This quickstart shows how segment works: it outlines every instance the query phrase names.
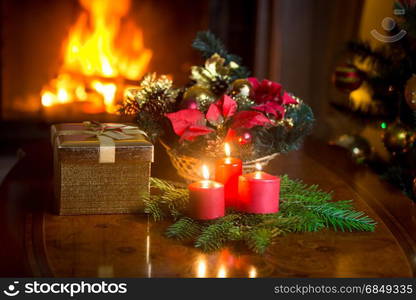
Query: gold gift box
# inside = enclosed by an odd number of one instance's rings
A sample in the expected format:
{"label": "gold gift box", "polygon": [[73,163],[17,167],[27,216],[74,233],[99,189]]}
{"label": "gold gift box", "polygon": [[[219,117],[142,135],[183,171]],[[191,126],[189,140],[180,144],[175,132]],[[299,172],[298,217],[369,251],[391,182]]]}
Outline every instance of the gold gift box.
{"label": "gold gift box", "polygon": [[[141,134],[128,135],[128,139],[114,140],[114,163],[100,163],[100,153],[102,145],[97,136],[85,133],[85,126],[81,123],[66,123],[53,125],[51,131],[54,156],[54,173],[55,207],[56,212],[61,215],[132,213],[143,212],[143,203],[141,199],[143,194],[149,193],[149,181],[151,162],[153,162],[153,145]],[[60,135],[64,132],[72,134]]]}

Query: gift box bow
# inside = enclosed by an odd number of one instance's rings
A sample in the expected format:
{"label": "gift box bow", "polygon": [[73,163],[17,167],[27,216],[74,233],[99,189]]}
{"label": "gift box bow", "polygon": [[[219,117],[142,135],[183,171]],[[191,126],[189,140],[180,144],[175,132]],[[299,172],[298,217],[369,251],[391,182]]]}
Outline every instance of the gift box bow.
{"label": "gift box bow", "polygon": [[94,136],[98,139],[99,143],[99,163],[115,163],[115,140],[122,140],[133,139],[137,135],[141,134],[147,137],[147,134],[136,126],[129,125],[125,124],[109,123],[101,123],[92,121],[84,121],[82,124],[85,129],[79,130],[61,130],[57,132],[53,138],[53,143],[58,136],[76,135],[80,135]]}

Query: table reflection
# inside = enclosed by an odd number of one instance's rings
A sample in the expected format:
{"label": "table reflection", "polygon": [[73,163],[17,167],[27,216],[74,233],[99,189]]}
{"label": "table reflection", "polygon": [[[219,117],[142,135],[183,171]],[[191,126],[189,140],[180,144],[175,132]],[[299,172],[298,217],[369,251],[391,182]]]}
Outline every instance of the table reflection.
{"label": "table reflection", "polygon": [[197,260],[197,268],[196,277],[200,278],[204,278],[207,277],[206,268],[207,270],[207,264],[206,260],[205,255],[201,255]]}
{"label": "table reflection", "polygon": [[211,254],[201,254],[197,256],[195,261],[193,274],[195,274],[194,276],[198,278],[206,278],[213,277],[218,278],[239,277],[256,278],[258,274],[257,268],[252,265],[247,263],[246,257],[242,256],[238,256],[232,255],[230,251],[225,249]]}
{"label": "table reflection", "polygon": [[150,239],[150,217],[148,214],[147,219],[147,226],[146,245],[146,259],[147,273],[147,277],[150,278],[152,277],[152,266],[150,256],[150,244],[151,246]]}

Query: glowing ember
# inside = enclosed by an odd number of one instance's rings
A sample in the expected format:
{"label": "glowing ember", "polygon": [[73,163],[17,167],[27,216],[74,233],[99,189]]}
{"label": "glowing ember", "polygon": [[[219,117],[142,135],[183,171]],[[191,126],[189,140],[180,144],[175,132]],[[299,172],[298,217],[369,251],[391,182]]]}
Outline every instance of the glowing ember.
{"label": "glowing ember", "polygon": [[[130,0],[120,0],[116,1],[106,0],[78,0],[84,9],[71,29],[67,40],[64,45],[63,64],[58,76],[52,80],[42,89],[41,96],[42,105],[48,107],[57,104],[63,104],[76,101],[87,101],[93,104],[86,107],[93,106],[109,113],[114,113],[117,109],[115,100],[122,97],[128,87],[125,83],[128,80],[138,80],[144,74],[152,56],[152,52],[144,47],[142,31],[134,25],[132,21],[120,22],[127,15],[130,5]],[[83,112],[98,112],[95,110]]]}

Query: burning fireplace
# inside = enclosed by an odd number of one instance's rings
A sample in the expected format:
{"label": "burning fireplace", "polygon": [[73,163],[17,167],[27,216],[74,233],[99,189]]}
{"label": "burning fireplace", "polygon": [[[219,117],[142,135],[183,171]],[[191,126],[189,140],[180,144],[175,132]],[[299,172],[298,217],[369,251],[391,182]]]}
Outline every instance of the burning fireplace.
{"label": "burning fireplace", "polygon": [[[234,45],[234,49],[239,49],[242,41],[252,41],[254,30],[250,29],[256,14],[256,3],[249,1],[243,6],[235,7],[242,2],[211,0],[193,1],[179,0],[175,1],[153,0],[56,0],[3,0],[1,10],[2,14],[1,51],[1,82],[0,121],[4,122],[23,121],[48,123],[64,121],[98,120],[103,121],[113,121],[118,120],[117,110],[127,89],[136,86],[143,75],[150,71],[169,75],[179,84],[184,84],[188,79],[190,65],[201,63],[200,55],[189,46],[197,31],[210,29],[223,38],[226,44]],[[243,50],[242,56],[247,56],[249,66],[253,51]],[[235,12],[239,13],[235,17],[235,23],[230,23],[230,16]],[[244,22],[249,15],[250,22]]]}
{"label": "burning fireplace", "polygon": [[[64,43],[62,54],[63,60],[56,77],[49,81],[41,90],[41,103],[45,112],[53,113],[55,108],[66,110],[73,106],[82,113],[90,114],[105,113],[113,114],[117,111],[117,99],[122,99],[126,90],[134,85],[138,78],[142,77],[146,71],[153,54],[151,50],[144,46],[142,29],[138,27],[132,19],[127,16],[131,5],[130,0],[109,1],[105,0],[79,0],[83,9],[70,29]],[[123,18],[127,18],[125,22],[121,22]]]}

